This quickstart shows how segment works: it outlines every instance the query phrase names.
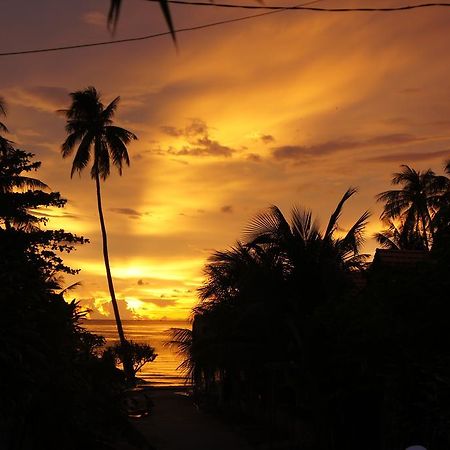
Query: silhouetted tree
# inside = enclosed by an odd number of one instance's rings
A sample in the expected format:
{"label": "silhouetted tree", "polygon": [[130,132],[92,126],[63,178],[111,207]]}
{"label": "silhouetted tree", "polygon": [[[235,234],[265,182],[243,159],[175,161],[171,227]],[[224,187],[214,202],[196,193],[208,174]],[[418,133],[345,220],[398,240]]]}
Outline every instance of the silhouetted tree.
{"label": "silhouetted tree", "polygon": [[[4,152],[9,148],[11,144],[9,140],[2,136],[2,133],[8,133],[9,131],[7,127],[4,123],[0,121],[0,152]],[[0,119],[2,116],[6,117],[6,103],[3,98],[3,97],[0,96]]]}
{"label": "silhouetted tree", "polygon": [[[381,219],[389,224],[388,230],[376,236],[382,245],[388,245],[394,244],[401,249],[418,249],[431,250],[435,233],[433,218],[439,206],[439,199],[447,187],[449,181],[446,177],[437,175],[430,169],[423,172],[413,169],[403,164],[401,172],[395,173],[391,183],[395,185],[401,185],[401,189],[385,191],[377,195],[377,201],[385,203]],[[398,234],[392,227],[393,222],[398,221],[402,224]],[[397,242],[392,241],[393,237]]]}
{"label": "silhouetted tree", "polygon": [[122,348],[120,343],[110,346],[106,351],[113,357],[117,364],[122,363],[123,365],[123,355],[126,354],[131,360],[134,375],[141,370],[144,365],[150,362],[153,362],[158,355],[155,353],[155,349],[146,343],[141,343],[130,341],[126,342],[127,349]]}
{"label": "silhouetted tree", "polygon": [[[351,289],[351,275],[364,267],[365,255],[360,254],[364,228],[370,213],[365,212],[343,236],[335,236],[344,203],[357,191],[351,188],[346,192],[331,217],[324,232],[320,231],[310,211],[294,207],[290,224],[276,206],[257,215],[245,230],[245,243],[238,243],[229,250],[213,253],[204,269],[205,280],[199,291],[200,302],[193,310],[193,333],[175,329],[172,340],[186,355],[185,365],[197,388],[214,393],[219,379],[219,403],[239,405],[243,402],[256,405],[271,415],[276,405],[290,408],[303,396],[302,407],[317,428],[315,435],[319,441],[327,442],[331,434],[328,406],[328,388],[323,390],[322,364],[316,359],[315,352],[319,322],[317,318],[318,312],[340,302]],[[287,397],[282,393],[291,392]]]}
{"label": "silhouetted tree", "polygon": [[[3,97],[0,96],[0,116],[6,116],[6,104],[3,98]],[[8,132],[8,130],[5,124],[1,122],[0,123],[0,131],[4,132]]]}
{"label": "silhouetted tree", "polygon": [[0,421],[0,448],[7,450],[41,450],[91,448],[107,448],[128,426],[120,406],[120,398],[123,380],[112,362],[98,358],[94,350],[102,343],[102,339],[91,334],[82,328],[79,322],[83,315],[75,301],[68,303],[64,300],[61,289],[61,274],[78,272],[64,264],[60,254],[71,252],[77,244],[85,243],[86,239],[61,230],[46,229],[45,209],[49,207],[63,207],[66,202],[58,193],[39,190],[45,184],[34,178],[27,177],[27,172],[36,170],[40,164],[32,161],[32,154],[11,147],[0,155],[0,303],[2,312],[0,316],[0,376],[1,396]]}
{"label": "silhouetted tree", "polygon": [[[81,172],[89,163],[91,156],[93,161],[90,173],[96,184],[97,201],[102,237],[103,253],[109,290],[120,341],[122,348],[126,348],[126,342],[114,289],[109,260],[107,235],[102,207],[100,179],[106,180],[110,173],[111,162],[117,169],[121,176],[124,163],[129,165],[129,158],[126,145],[137,138],[133,133],[123,128],[113,125],[113,120],[120,98],[117,97],[105,107],[101,101],[100,95],[94,87],[89,88],[71,93],[72,101],[70,108],[62,111],[67,119],[66,129],[68,136],[62,145],[61,151],[64,158],[70,156],[76,148],[71,173],[71,178],[76,171]],[[131,363],[124,355],[124,370],[128,377],[133,378]]]}
{"label": "silhouetted tree", "polygon": [[349,188],[339,202],[336,209],[330,217],[326,230],[322,234],[318,228],[317,223],[313,220],[311,211],[293,207],[290,225],[279,209],[275,206],[256,216],[247,228],[245,233],[250,245],[276,245],[285,253],[291,264],[295,265],[296,260],[301,261],[310,253],[316,255],[313,257],[332,258],[336,264],[343,269],[348,270],[360,269],[368,255],[361,255],[360,252],[363,241],[363,232],[370,214],[367,210],[353,225],[343,237],[335,236],[344,203],[358,191],[354,188]]}

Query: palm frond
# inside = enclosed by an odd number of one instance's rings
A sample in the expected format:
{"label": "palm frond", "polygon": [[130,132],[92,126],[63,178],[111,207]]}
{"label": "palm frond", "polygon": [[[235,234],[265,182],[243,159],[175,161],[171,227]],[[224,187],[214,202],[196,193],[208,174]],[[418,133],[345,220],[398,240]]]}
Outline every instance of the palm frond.
{"label": "palm frond", "polygon": [[[82,285],[82,283],[80,282],[75,282],[61,290],[59,293],[59,294],[64,295],[64,294],[73,290]],[[78,302],[75,302],[75,304],[78,304]],[[86,315],[85,313],[84,315]]]}
{"label": "palm frond", "polygon": [[122,128],[113,126],[108,126],[105,130],[105,139],[108,145],[110,155],[114,165],[118,168],[120,176],[122,173],[122,166],[124,162],[129,166],[130,162],[128,153],[126,145],[133,139],[137,139],[137,137],[132,133]]}
{"label": "palm frond", "polygon": [[48,185],[37,179],[28,177],[20,176],[12,176],[14,177],[10,177],[12,186],[21,189],[27,188],[32,189],[48,189]]}
{"label": "palm frond", "polygon": [[116,126],[112,125],[110,125],[106,127],[106,134],[107,136],[114,135],[121,139],[125,144],[129,144],[132,140],[137,140],[138,138],[135,134],[121,127]]}
{"label": "palm frond", "polygon": [[295,205],[292,210],[292,215],[291,224],[292,232],[294,236],[306,241],[317,239],[320,235],[317,222],[312,220],[312,211],[307,209],[302,208]]}
{"label": "palm frond", "polygon": [[177,353],[185,355],[188,355],[191,349],[192,343],[192,330],[184,328],[170,328],[164,333],[171,337],[170,339],[164,342],[164,346],[169,347],[173,347],[177,348]]}
{"label": "palm frond", "polygon": [[117,26],[118,20],[119,19],[122,2],[122,0],[110,0],[110,8],[109,8],[107,21],[108,27],[110,31],[114,32]]}
{"label": "palm frond", "polygon": [[396,242],[395,235],[392,235],[389,230],[385,230],[380,232],[375,233],[374,237],[379,244],[384,248],[389,249],[400,250],[399,246]]}
{"label": "palm frond", "polygon": [[327,240],[331,239],[332,235],[337,228],[337,224],[341,214],[343,206],[348,199],[357,192],[357,188],[349,187],[339,202],[335,210],[331,216],[327,227],[324,235],[324,239]]}
{"label": "palm frond", "polygon": [[78,148],[72,164],[71,175],[72,178],[76,171],[81,172],[88,165],[90,158],[90,150],[92,145],[93,135],[90,133],[86,133],[83,137]]}
{"label": "palm frond", "polygon": [[[4,100],[3,97],[0,96],[0,116],[2,115],[6,117],[6,111],[7,113],[6,104]],[[4,123],[0,122],[0,131],[7,133],[9,132],[8,129]]]}
{"label": "palm frond", "polygon": [[364,230],[368,223],[368,219],[371,215],[369,211],[365,211],[362,215],[349,230],[341,241],[343,248],[351,250],[354,254],[358,254],[364,242]]}
{"label": "palm frond", "polygon": [[[122,3],[122,0],[110,0],[110,9],[109,7],[107,22],[109,30],[114,33],[117,27],[118,22],[120,15]],[[172,19],[170,11],[169,4],[168,0],[159,0],[159,3],[166,22],[169,28],[174,43],[176,46],[176,37],[175,30]]]}
{"label": "palm frond", "polygon": [[103,111],[102,113],[102,117],[105,122],[110,121],[113,117],[117,109],[119,101],[120,101],[120,96],[117,96],[116,98],[111,101]]}
{"label": "palm frond", "polygon": [[275,206],[271,206],[268,210],[260,213],[255,216],[246,227],[243,234],[247,243],[265,243],[285,237],[290,234],[290,226],[279,208]]}
{"label": "palm frond", "polygon": [[63,158],[70,156],[74,149],[77,143],[83,138],[83,134],[78,132],[73,132],[75,131],[71,130],[71,134],[69,134],[61,146],[61,151]]}
{"label": "palm frond", "polygon": [[0,98],[0,115],[6,116],[7,110],[6,103],[3,97],[1,95]]}

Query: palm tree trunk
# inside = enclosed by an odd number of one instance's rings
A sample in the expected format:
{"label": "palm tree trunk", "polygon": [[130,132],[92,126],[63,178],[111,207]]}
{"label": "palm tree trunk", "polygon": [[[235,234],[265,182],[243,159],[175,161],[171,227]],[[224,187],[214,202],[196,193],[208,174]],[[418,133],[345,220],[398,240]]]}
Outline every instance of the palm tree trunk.
{"label": "palm tree trunk", "polygon": [[117,328],[120,342],[123,352],[122,358],[124,371],[126,378],[130,380],[134,378],[134,374],[129,355],[125,350],[127,347],[127,342],[124,333],[121,319],[114,288],[111,272],[109,260],[107,236],[102,207],[100,184],[100,181],[98,173],[95,175],[98,210],[102,236],[102,242],[103,254],[106,272],[108,286],[110,294]]}
{"label": "palm tree trunk", "polygon": [[[427,234],[427,224],[426,213],[425,215],[422,209],[421,214],[422,228],[422,232],[425,246],[427,250],[430,250],[429,242]],[[429,225],[431,229],[431,220],[429,224]]]}

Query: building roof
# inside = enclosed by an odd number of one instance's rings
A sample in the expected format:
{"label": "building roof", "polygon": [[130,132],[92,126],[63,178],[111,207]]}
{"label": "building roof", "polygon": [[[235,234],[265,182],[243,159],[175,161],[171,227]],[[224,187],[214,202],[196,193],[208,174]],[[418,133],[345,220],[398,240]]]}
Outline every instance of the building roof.
{"label": "building roof", "polygon": [[380,249],[376,249],[376,251],[372,265],[372,267],[384,266],[385,267],[402,267],[415,265],[420,262],[427,260],[429,257],[429,252],[422,250],[402,250]]}

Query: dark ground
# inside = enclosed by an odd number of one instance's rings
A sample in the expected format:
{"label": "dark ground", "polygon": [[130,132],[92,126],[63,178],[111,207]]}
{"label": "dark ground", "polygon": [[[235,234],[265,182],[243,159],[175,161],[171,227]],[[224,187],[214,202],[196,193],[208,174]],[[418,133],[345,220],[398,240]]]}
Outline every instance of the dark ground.
{"label": "dark ground", "polygon": [[160,388],[162,389],[151,389],[150,394],[153,404],[150,415],[139,419],[131,419],[135,427],[140,431],[155,450],[250,450],[254,448],[228,424],[211,415],[198,410],[189,396],[182,390]]}

